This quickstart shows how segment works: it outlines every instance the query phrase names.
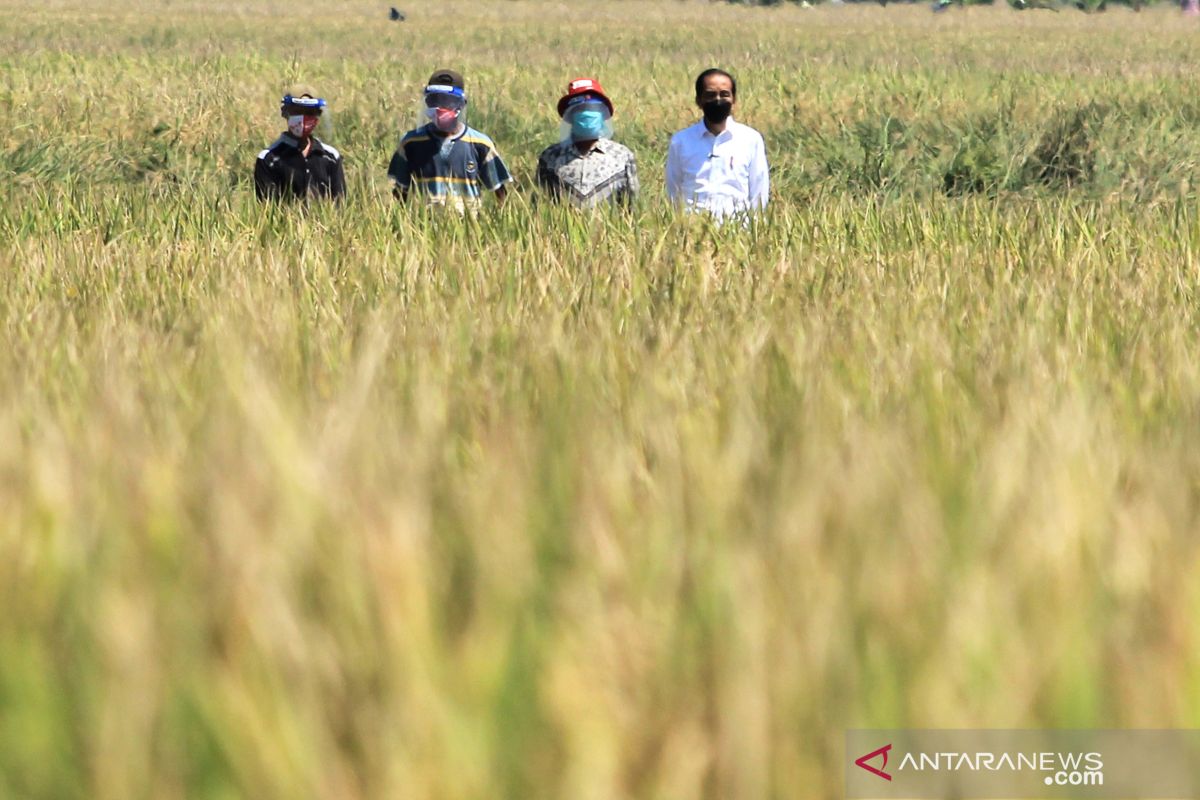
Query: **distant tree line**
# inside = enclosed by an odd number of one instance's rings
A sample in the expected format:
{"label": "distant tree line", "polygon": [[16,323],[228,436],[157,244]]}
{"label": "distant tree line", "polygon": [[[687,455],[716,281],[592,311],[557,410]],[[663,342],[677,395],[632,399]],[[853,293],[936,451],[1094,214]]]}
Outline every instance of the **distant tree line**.
{"label": "distant tree line", "polygon": [[[1105,11],[1108,6],[1123,6],[1139,10],[1145,6],[1167,4],[1176,5],[1185,10],[1194,10],[1194,4],[1188,0],[934,0],[933,4],[936,9],[946,8],[955,5],[961,6],[976,5],[993,5],[999,2],[1005,2],[1015,10],[1037,9],[1058,10],[1062,8],[1076,8],[1089,13]],[[928,0],[724,0],[728,3],[757,6],[778,6],[786,4],[806,5],[810,6],[823,2],[870,3],[885,5],[892,3],[914,4]]]}

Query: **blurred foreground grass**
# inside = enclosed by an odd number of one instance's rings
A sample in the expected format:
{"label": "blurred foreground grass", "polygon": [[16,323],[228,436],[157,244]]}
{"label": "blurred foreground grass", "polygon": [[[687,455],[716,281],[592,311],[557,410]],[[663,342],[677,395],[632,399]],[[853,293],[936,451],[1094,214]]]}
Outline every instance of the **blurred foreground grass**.
{"label": "blurred foreground grass", "polygon": [[[0,798],[795,798],[839,796],[844,727],[1184,727],[1200,725],[1200,360],[1197,345],[1200,226],[1195,195],[1200,97],[1184,82],[1196,33],[1170,13],[1038,16],[981,9],[932,17],[925,9],[750,10],[679,2],[533,2],[408,2],[409,23],[390,26],[374,3],[346,2],[292,16],[290,3],[48,2],[33,10],[1,0],[0,89],[12,113],[0,139]],[[458,64],[467,72],[474,124],[493,135],[525,186],[508,209],[461,222],[391,205],[382,171],[428,71]],[[690,78],[713,62],[738,72],[747,121],[763,130],[776,172],[772,212],[749,230],[717,230],[664,211],[658,177],[669,132],[688,121]],[[556,130],[550,107],[567,78],[595,71],[618,101],[619,134],[641,157],[647,203],[632,216],[579,216],[528,202],[534,157]],[[316,82],[334,103],[334,142],[346,152],[354,196],[342,209],[260,209],[249,196],[252,157],[276,134],[278,90],[293,77]]]}

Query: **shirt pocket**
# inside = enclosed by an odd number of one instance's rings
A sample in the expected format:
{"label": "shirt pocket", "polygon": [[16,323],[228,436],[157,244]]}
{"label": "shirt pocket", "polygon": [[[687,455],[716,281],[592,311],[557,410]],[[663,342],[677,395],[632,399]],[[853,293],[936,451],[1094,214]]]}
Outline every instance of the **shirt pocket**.
{"label": "shirt pocket", "polygon": [[746,154],[742,154],[737,153],[726,155],[723,159],[723,165],[727,170],[727,174],[734,179],[744,183],[748,183],[751,170],[751,158]]}

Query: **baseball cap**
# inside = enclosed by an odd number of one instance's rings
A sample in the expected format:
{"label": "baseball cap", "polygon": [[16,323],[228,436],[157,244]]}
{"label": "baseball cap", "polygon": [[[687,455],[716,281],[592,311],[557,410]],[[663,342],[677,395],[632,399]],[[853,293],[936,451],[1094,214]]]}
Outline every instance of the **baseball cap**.
{"label": "baseball cap", "polygon": [[427,83],[428,86],[445,86],[464,91],[465,87],[463,78],[461,74],[455,71],[446,69],[442,69],[432,73]]}

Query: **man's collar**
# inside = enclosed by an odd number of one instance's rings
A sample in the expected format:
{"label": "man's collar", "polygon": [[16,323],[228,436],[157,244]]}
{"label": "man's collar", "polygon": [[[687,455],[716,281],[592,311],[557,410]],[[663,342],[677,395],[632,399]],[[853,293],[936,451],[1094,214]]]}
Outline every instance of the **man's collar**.
{"label": "man's collar", "polygon": [[707,134],[718,139],[721,135],[728,134],[732,135],[732,130],[739,125],[732,115],[727,118],[725,128],[720,134],[713,134],[708,128],[703,118],[702,118],[695,124],[701,135]]}
{"label": "man's collar", "polygon": [[445,141],[456,141],[464,137],[467,133],[469,128],[465,123],[461,124],[460,128],[456,133],[447,135],[442,133],[433,121],[426,124],[426,130],[428,134],[438,140]]}
{"label": "man's collar", "polygon": [[[603,137],[594,141],[592,145],[584,154],[589,154],[593,152],[604,154],[612,141]],[[570,149],[578,153],[581,152],[574,141],[567,141],[566,143]]]}
{"label": "man's collar", "polygon": [[[302,150],[300,140],[288,132],[283,132],[280,137],[280,141],[298,151]],[[323,150],[322,143],[314,136],[310,138],[311,145],[310,154],[315,151],[318,152]]]}

